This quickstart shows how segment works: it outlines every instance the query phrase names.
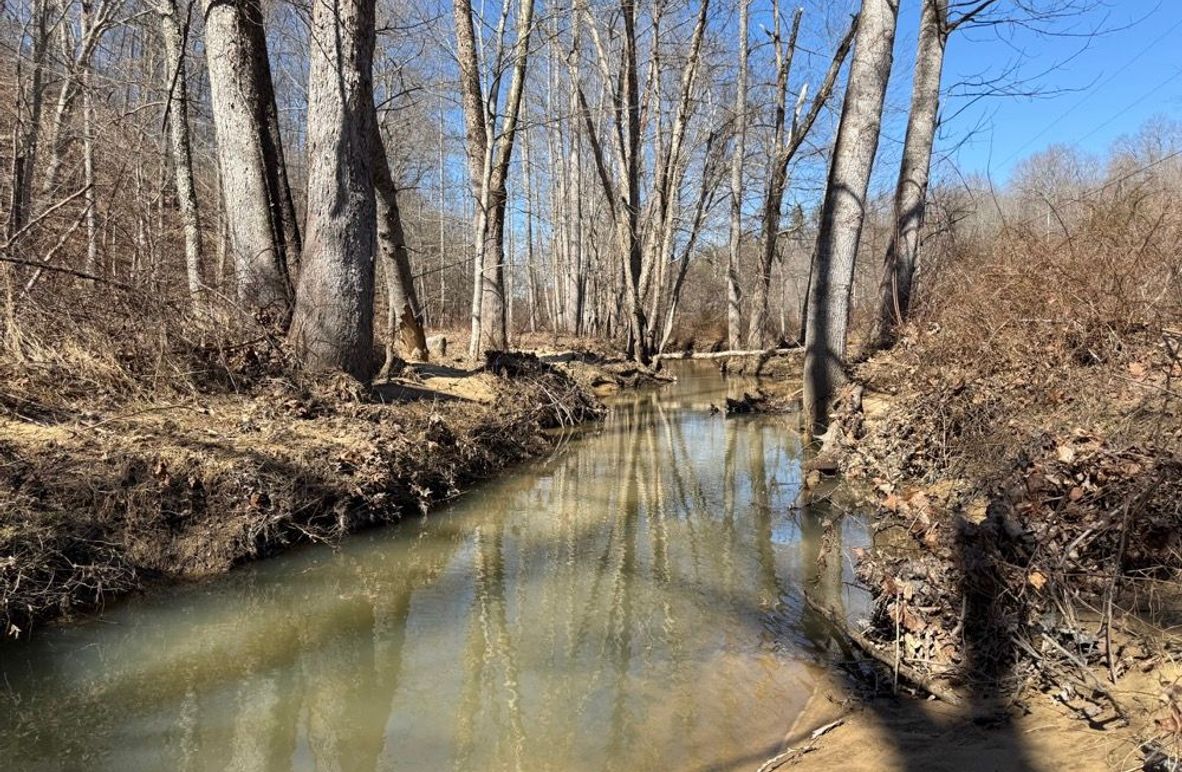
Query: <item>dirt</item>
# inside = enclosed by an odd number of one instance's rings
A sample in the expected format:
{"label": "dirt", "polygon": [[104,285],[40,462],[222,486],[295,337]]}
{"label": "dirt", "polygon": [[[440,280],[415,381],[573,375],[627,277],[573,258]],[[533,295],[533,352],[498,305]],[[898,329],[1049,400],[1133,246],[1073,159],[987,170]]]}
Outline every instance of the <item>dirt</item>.
{"label": "dirt", "polygon": [[194,399],[123,404],[111,411],[82,411],[54,420],[31,421],[11,413],[0,418],[0,629],[10,636],[28,636],[36,624],[93,608],[155,582],[195,580],[225,572],[240,562],[270,555],[301,542],[334,540],[353,530],[419,513],[505,466],[553,448],[553,429],[597,417],[601,409],[592,390],[618,388],[640,377],[632,366],[583,355],[553,364],[529,355],[510,359],[512,372],[438,365],[413,366],[371,390],[344,376],[327,376],[295,383],[278,378],[245,394],[206,394]]}
{"label": "dirt", "polygon": [[[1127,332],[1111,348],[1080,358],[1072,348],[1057,357],[1050,345],[988,359],[969,358],[933,330],[859,365],[837,404],[830,447],[834,469],[870,492],[866,505],[876,510],[874,547],[855,555],[860,579],[876,599],[871,618],[852,622],[887,661],[896,661],[912,691],[957,694],[968,708],[908,700],[862,695],[863,708],[799,762],[823,769],[827,759],[845,759],[855,768],[1089,769],[1170,768],[1182,747],[1182,691],[1179,687],[1182,555],[1182,430],[1172,385],[1182,372],[1174,345],[1146,333]],[[881,756],[857,747],[894,749]]]}
{"label": "dirt", "polygon": [[[782,762],[768,765],[769,769],[836,769],[872,772],[910,772],[914,770],[984,772],[998,770],[1024,770],[1030,772],[1061,770],[1093,771],[1140,768],[1139,754],[1126,735],[1095,729],[1049,703],[1038,703],[1025,713],[1002,720],[994,716],[976,716],[936,700],[886,696],[859,696],[837,677],[823,679],[808,704],[785,739],[785,747],[797,752],[786,752]],[[814,739],[814,732],[825,731]]]}

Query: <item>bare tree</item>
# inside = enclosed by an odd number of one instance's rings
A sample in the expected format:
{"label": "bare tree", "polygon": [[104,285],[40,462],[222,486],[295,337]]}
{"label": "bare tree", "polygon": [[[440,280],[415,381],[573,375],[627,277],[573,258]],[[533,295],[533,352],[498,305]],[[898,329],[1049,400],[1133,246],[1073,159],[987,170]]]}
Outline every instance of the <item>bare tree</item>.
{"label": "bare tree", "polygon": [[397,359],[395,352],[400,348],[405,357],[413,361],[426,361],[428,354],[421,308],[415,289],[395,183],[390,172],[385,145],[375,116],[370,122],[370,137],[377,211],[378,263],[381,267],[387,293],[387,315],[385,335],[386,359],[381,371],[385,376],[390,373]]}
{"label": "bare tree", "polygon": [[376,245],[376,206],[374,190],[374,120],[372,72],[375,33],[373,0],[315,0],[312,11],[307,133],[309,152],[307,242],[289,337],[307,367],[342,370],[364,381],[373,374],[374,257]]}
{"label": "bare tree", "polygon": [[296,263],[301,250],[300,237],[286,171],[268,55],[260,0],[204,0],[206,52],[222,189],[233,254],[238,300],[251,308],[270,309],[286,320],[293,297],[289,268]]}
{"label": "bare tree", "polygon": [[158,0],[156,10],[159,16],[166,63],[165,73],[168,79],[166,84],[170,147],[174,169],[176,193],[184,230],[186,275],[190,294],[197,298],[203,288],[201,270],[202,256],[201,227],[193,168],[188,109],[189,96],[185,46],[188,24],[181,21],[176,0]]}
{"label": "bare tree", "polygon": [[838,386],[843,382],[848,314],[855,262],[864,216],[869,180],[879,140],[883,103],[891,69],[898,8],[897,0],[863,0],[857,24],[853,57],[822,208],[809,292],[804,369],[804,419],[806,432],[817,436],[827,428],[829,404]]}
{"label": "bare tree", "polygon": [[[516,33],[512,52],[506,51],[505,30],[510,13],[509,0],[502,3],[496,36],[497,42],[492,84],[487,90],[482,82],[470,0],[454,0],[453,6],[466,133],[469,171],[473,196],[476,202],[474,285],[472,303],[472,331],[469,354],[474,359],[482,350],[503,350],[508,346],[504,272],[505,257],[504,240],[508,179],[524,91],[529,54],[529,40],[533,25],[534,0],[520,0],[516,14]],[[503,106],[504,116],[498,122],[500,74],[504,61],[513,61],[511,83]]]}
{"label": "bare tree", "polygon": [[[918,37],[909,118],[894,201],[895,228],[884,256],[877,326],[873,337],[876,345],[886,346],[893,342],[897,326],[906,320],[911,304],[914,279],[919,265],[920,237],[925,218],[931,162],[938,124],[943,66],[949,38],[956,29],[979,20],[985,24],[998,24],[1000,20],[987,15],[998,0],[950,3],[946,0],[923,0]],[[1017,11],[1028,25],[1055,19],[1063,15],[1080,12],[1082,7],[1055,1],[1043,7],[1037,3],[1019,4]]]}
{"label": "bare tree", "polygon": [[803,10],[798,8],[795,13],[786,45],[781,42],[778,5],[776,1],[776,18],[773,30],[773,41],[777,66],[772,152],[764,190],[761,249],[748,334],[748,344],[751,349],[766,348],[771,344],[768,327],[771,275],[781,228],[781,210],[784,193],[787,186],[789,165],[800,149],[832,93],[853,41],[857,23],[853,22],[836,47],[828,69],[806,113],[803,109],[808,96],[807,85],[801,88],[792,116],[791,123],[787,126],[786,96]]}
{"label": "bare tree", "polygon": [[749,45],[748,34],[750,0],[739,0],[739,14],[735,111],[735,121],[731,175],[730,227],[727,272],[727,327],[729,348],[733,350],[740,348],[742,335],[742,320],[741,309],[742,293],[739,278],[739,260],[742,236],[742,203],[748,100]]}
{"label": "bare tree", "polygon": [[[18,55],[16,72],[18,93],[17,106],[17,126],[14,130],[14,148],[10,180],[9,214],[6,234],[10,240],[25,227],[30,217],[33,177],[36,169],[46,85],[45,80],[46,58],[52,24],[48,0],[34,0],[28,23],[31,53],[30,58],[31,71],[27,88],[21,82],[23,57]],[[27,33],[23,30],[17,48],[22,47]]]}

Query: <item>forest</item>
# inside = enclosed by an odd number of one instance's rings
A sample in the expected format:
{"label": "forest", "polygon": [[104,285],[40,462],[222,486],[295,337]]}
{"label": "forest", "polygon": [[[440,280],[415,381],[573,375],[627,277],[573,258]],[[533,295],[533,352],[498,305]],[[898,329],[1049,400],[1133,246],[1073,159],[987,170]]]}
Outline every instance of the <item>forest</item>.
{"label": "forest", "polygon": [[[0,675],[0,759],[8,746],[18,768],[208,768],[829,769],[1137,769],[1182,769],[1182,118],[1175,99],[1098,149],[1055,136],[1077,122],[1090,138],[1122,117],[1081,105],[1171,38],[1169,3],[1131,10],[1098,0],[590,0],[0,0]],[[312,555],[349,562],[303,598],[317,621],[275,647],[310,652],[365,617],[374,629],[328,647],[346,652],[370,638],[374,653],[300,665],[299,688],[277,687],[268,749],[218,757],[228,722],[203,695],[189,709],[158,695],[160,682],[196,694],[207,667],[249,703],[267,700],[254,672],[280,667],[241,609],[287,603],[271,624],[296,625],[295,567]],[[225,608],[192,635],[198,664],[162,659],[158,681],[134,673],[133,638],[168,640],[151,600],[205,589]],[[474,669],[456,697],[399,692],[424,625],[467,627],[455,658]],[[95,716],[150,693],[161,715],[203,715],[197,751],[157,728],[57,713],[83,682]],[[1006,157],[981,159],[994,105],[1075,104]],[[110,664],[72,680],[46,663],[90,634]],[[454,553],[389,546],[387,575],[357,554],[366,538],[468,544]],[[475,605],[411,623],[454,573]],[[1090,82],[1071,74],[1111,37],[1138,44]],[[446,742],[404,715],[424,699],[457,734]],[[808,699],[780,684],[806,659],[819,669]],[[393,644],[400,665],[370,673],[374,694],[350,687]],[[124,641],[100,632],[108,612],[136,631]],[[369,699],[390,724],[359,729]],[[552,724],[529,711],[535,696],[563,717]],[[274,588],[239,598],[234,576]],[[375,749],[397,741],[410,750],[400,763]],[[748,710],[768,723],[730,724]]]}

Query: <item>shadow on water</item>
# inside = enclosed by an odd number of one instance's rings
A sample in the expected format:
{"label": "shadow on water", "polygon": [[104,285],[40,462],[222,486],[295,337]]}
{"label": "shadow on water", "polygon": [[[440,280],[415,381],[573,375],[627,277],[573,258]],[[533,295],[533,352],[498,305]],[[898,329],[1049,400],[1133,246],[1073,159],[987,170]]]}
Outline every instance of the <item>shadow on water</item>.
{"label": "shadow on water", "polygon": [[[1004,586],[999,571],[1009,538],[1001,524],[989,518],[979,526],[960,519],[957,524],[955,557],[960,571],[959,602],[963,610],[961,633],[966,658],[959,684],[966,704],[936,710],[919,698],[890,695],[891,674],[884,672],[878,693],[860,701],[882,731],[875,736],[889,743],[880,749],[880,768],[924,772],[935,769],[1022,772],[1039,769],[1010,719],[1007,695],[1012,692],[1017,648],[1010,625],[996,604]],[[841,619],[855,617],[845,606],[842,563],[848,560],[841,522],[828,511],[828,506],[812,507],[802,501],[800,509],[802,564],[809,567],[800,586],[806,597],[799,627],[801,633],[835,661],[850,663],[868,661],[820,608]],[[754,768],[790,747],[807,746],[814,725],[778,744],[771,744],[731,758],[709,769]],[[846,670],[847,684],[853,692],[866,692],[866,669],[859,667],[854,674]],[[805,754],[796,768],[814,768]]]}
{"label": "shadow on water", "polygon": [[[0,755],[13,769],[585,769],[754,768],[784,747],[784,734],[810,698],[818,664],[840,653],[826,623],[804,601],[809,592],[843,606],[852,574],[843,552],[868,540],[858,522],[799,505],[801,446],[783,420],[764,417],[728,420],[707,413],[727,389],[712,369],[687,369],[676,386],[621,397],[607,421],[560,455],[521,469],[428,518],[350,539],[338,548],[308,548],[240,570],[218,581],[133,600],[90,623],[47,630],[34,641],[0,649]],[[966,610],[989,601],[984,590],[966,595]],[[902,701],[884,710],[910,710]]]}

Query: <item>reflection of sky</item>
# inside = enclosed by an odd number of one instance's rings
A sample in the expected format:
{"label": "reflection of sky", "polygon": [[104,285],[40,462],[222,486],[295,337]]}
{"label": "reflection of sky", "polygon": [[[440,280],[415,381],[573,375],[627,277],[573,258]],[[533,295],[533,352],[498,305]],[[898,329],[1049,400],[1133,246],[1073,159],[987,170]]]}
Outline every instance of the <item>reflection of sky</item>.
{"label": "reflection of sky", "polygon": [[[723,400],[722,384],[712,370],[684,370],[684,380],[664,390],[623,395],[600,432],[586,433],[562,455],[521,468],[431,516],[348,540],[337,548],[303,548],[203,586],[182,588],[123,604],[100,622],[46,631],[32,643],[6,650],[0,669],[13,686],[12,698],[0,702],[0,743],[20,765],[57,758],[75,766],[112,769],[207,768],[441,769],[445,768],[666,769],[671,765],[721,763],[778,742],[808,697],[813,653],[799,600],[802,586],[834,582],[816,571],[817,539],[801,532],[820,533],[820,518],[795,507],[800,486],[799,441],[778,418],[727,420],[685,404]],[[866,538],[855,524],[845,525],[846,540]]]}

